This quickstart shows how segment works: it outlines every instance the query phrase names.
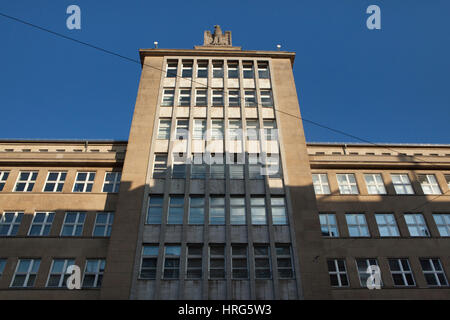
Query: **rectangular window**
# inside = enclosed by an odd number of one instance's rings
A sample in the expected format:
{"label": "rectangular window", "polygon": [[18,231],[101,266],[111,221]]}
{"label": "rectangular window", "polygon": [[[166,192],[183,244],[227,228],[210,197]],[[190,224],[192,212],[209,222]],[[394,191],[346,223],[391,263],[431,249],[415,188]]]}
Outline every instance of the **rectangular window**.
{"label": "rectangular window", "polygon": [[243,65],[243,78],[246,79],[254,79],[254,74],[253,63],[244,62]]}
{"label": "rectangular window", "polygon": [[175,90],[173,89],[164,89],[163,94],[161,106],[170,107],[172,107],[174,104],[174,98]]}
{"label": "rectangular window", "polygon": [[251,141],[255,141],[259,140],[259,124],[258,120],[247,120],[246,122],[247,132],[246,130],[247,136],[247,140]]}
{"label": "rectangular window", "polygon": [[180,258],[181,248],[179,245],[167,245],[165,246],[164,263],[163,278],[166,279],[178,279],[179,277]]}
{"label": "rectangular window", "polygon": [[67,288],[67,279],[71,275],[67,273],[67,268],[70,266],[75,265],[75,259],[71,258],[72,259],[53,259],[48,280],[46,286],[50,288]]}
{"label": "rectangular window", "polygon": [[269,79],[269,67],[267,62],[258,62],[258,73],[259,79]]}
{"label": "rectangular window", "polygon": [[95,224],[94,225],[93,236],[96,237],[109,237],[111,233],[111,230],[114,218],[114,212],[98,212],[96,216]]}
{"label": "rectangular window", "polygon": [[435,176],[434,174],[423,174],[425,175],[420,174],[419,176],[418,174],[418,180],[420,183],[423,191],[425,195],[441,194],[441,191]]}
{"label": "rectangular window", "polygon": [[6,265],[7,259],[5,258],[0,258],[0,277],[1,277],[4,271]]}
{"label": "rectangular window", "polygon": [[212,106],[224,106],[224,95],[223,90],[213,90],[212,93]]}
{"label": "rectangular window", "polygon": [[223,62],[215,61],[213,61],[213,78],[222,78],[224,77]]}
{"label": "rectangular window", "polygon": [[156,279],[157,262],[159,249],[158,245],[144,245],[142,251],[142,256],[140,272],[139,278],[144,279]]}
{"label": "rectangular window", "polygon": [[44,192],[62,192],[67,173],[68,172],[49,172],[47,178],[47,180],[44,187]]}
{"label": "rectangular window", "polygon": [[86,213],[84,212],[66,212],[64,221],[61,232],[61,236],[81,236],[82,234],[85,219]]}
{"label": "rectangular window", "polygon": [[83,282],[82,287],[85,288],[99,288],[101,287],[105,266],[105,259],[87,259],[85,269]]}
{"label": "rectangular window", "polygon": [[[448,187],[450,190],[450,175],[446,175],[444,176]],[[0,180],[1,182],[1,178]],[[1,192],[1,188],[0,190]]]}
{"label": "rectangular window", "polygon": [[147,224],[161,224],[162,219],[163,207],[163,196],[153,195],[151,195],[149,200],[149,204],[147,216]]}
{"label": "rectangular window", "polygon": [[205,201],[204,197],[195,196],[191,196],[190,198],[189,217],[188,223],[191,224],[204,224],[205,202]]}
{"label": "rectangular window", "polygon": [[245,245],[232,245],[231,249],[232,253],[232,278],[235,279],[247,279],[248,277],[248,271],[247,250],[247,246]]}
{"label": "rectangular window", "polygon": [[390,270],[393,280],[395,286],[415,286],[415,282],[409,263],[408,259],[388,259]]}
{"label": "rectangular window", "polygon": [[211,155],[210,164],[211,162],[210,169],[210,178],[213,179],[225,179],[225,163],[223,154],[213,154],[215,155]]}
{"label": "rectangular window", "polygon": [[392,182],[394,186],[395,190],[397,194],[414,194],[414,192],[407,174],[391,174]]}
{"label": "rectangular window", "polygon": [[245,225],[246,223],[246,214],[245,201],[245,197],[231,197],[230,200],[230,224],[235,225]]}
{"label": "rectangular window", "polygon": [[171,196],[169,202],[168,220],[167,221],[168,224],[183,224],[184,204],[184,196]]}
{"label": "rectangular window", "polygon": [[354,174],[336,174],[340,192],[342,194],[359,194],[356,181]]}
{"label": "rectangular window", "polygon": [[239,90],[229,90],[228,93],[228,103],[230,107],[239,107],[240,105],[240,94]]}
{"label": "rectangular window", "polygon": [[261,100],[261,105],[264,107],[272,107],[274,106],[272,94],[271,90],[261,90],[260,94]]}
{"label": "rectangular window", "polygon": [[313,183],[315,192],[317,194],[330,194],[330,190],[329,183],[328,179],[327,174],[312,174]]}
{"label": "rectangular window", "polygon": [[121,178],[121,172],[106,172],[105,174],[105,178],[103,186],[103,192],[114,193],[118,193],[119,191],[120,184]]}
{"label": "rectangular window", "polygon": [[73,192],[91,192],[92,190],[93,185],[96,173],[94,172],[78,172],[76,178],[73,189]]}
{"label": "rectangular window", "polygon": [[7,179],[9,175],[9,171],[0,171],[0,191],[3,191],[3,189],[7,180]]}
{"label": "rectangular window", "polygon": [[205,134],[206,132],[206,120],[204,119],[194,119],[193,126],[194,126],[193,131],[193,139],[198,140],[205,140],[206,138]]}
{"label": "rectangular window", "polygon": [[339,237],[337,222],[335,214],[327,213],[325,214],[319,214],[319,218],[321,227],[321,230],[322,236],[329,237]]}
{"label": "rectangular window", "polygon": [[196,106],[207,106],[208,103],[207,98],[207,90],[196,90]]}
{"label": "rectangular window", "polygon": [[275,120],[264,120],[263,123],[264,128],[264,132],[265,140],[268,141],[277,141],[278,139],[277,127],[276,122]]}
{"label": "rectangular window", "polygon": [[433,287],[438,287],[449,286],[443,269],[440,260],[437,258],[420,258],[420,262],[424,276],[427,282],[428,286]]}
{"label": "rectangular window", "polygon": [[206,177],[206,173],[207,167],[204,161],[204,157],[202,153],[198,153],[192,155],[191,174],[191,179],[205,179]]}
{"label": "rectangular window", "polygon": [[193,66],[192,62],[187,62],[183,61],[182,66],[182,78],[192,78],[192,70]]}
{"label": "rectangular window", "polygon": [[235,153],[230,155],[231,157],[230,161],[229,168],[230,179],[244,179],[244,171],[243,156],[244,155]]}
{"label": "rectangular window", "polygon": [[34,286],[41,260],[42,259],[19,259],[17,265],[10,287],[25,288],[29,288]]}
{"label": "rectangular window", "polygon": [[345,287],[349,286],[348,278],[347,276],[345,260],[343,259],[328,259],[327,262],[331,286],[336,287]]}
{"label": "rectangular window", "polygon": [[219,197],[215,196],[211,196],[213,197],[210,197],[210,204],[209,219],[210,219],[209,223],[212,225],[224,225],[225,223],[225,199],[223,196]]}
{"label": "rectangular window", "polygon": [[433,214],[433,217],[435,221],[437,227],[439,231],[441,237],[449,237],[450,235],[450,214]]}
{"label": "rectangular window", "polygon": [[371,274],[371,272],[368,273],[367,270],[370,266],[378,266],[378,264],[377,259],[373,258],[369,258],[367,259],[356,259],[356,263],[361,287],[366,288],[367,288],[367,281],[369,277]]}
{"label": "rectangular window", "polygon": [[281,196],[271,196],[272,221],[273,225],[285,225],[288,223],[286,207],[285,202],[285,198]]}
{"label": "rectangular window", "polygon": [[224,138],[224,122],[225,121],[216,119],[211,121],[211,139],[214,140],[223,140]]}
{"label": "rectangular window", "polygon": [[255,270],[255,278],[258,279],[269,279],[271,278],[271,274],[270,251],[270,247],[267,245],[255,245],[254,248]]}
{"label": "rectangular window", "polygon": [[15,236],[17,233],[23,216],[23,212],[4,212],[2,216],[1,214],[0,221],[0,236]]}
{"label": "rectangular window", "polygon": [[276,252],[277,265],[278,273],[278,277],[281,279],[290,279],[294,277],[293,260],[292,262],[291,246],[288,244],[276,244],[275,248]]}
{"label": "rectangular window", "polygon": [[160,119],[159,121],[159,125],[157,139],[165,140],[169,140],[170,139],[171,127],[171,120],[169,119]]}
{"label": "rectangular window", "polygon": [[249,166],[248,164],[249,172],[249,178],[252,179],[263,179],[263,176],[261,170],[261,164],[259,161],[259,154],[255,154],[251,153],[249,155]]}
{"label": "rectangular window", "polygon": [[224,279],[225,277],[225,246],[223,245],[210,245],[209,248],[209,278],[212,279]]}
{"label": "rectangular window", "polygon": [[229,136],[229,140],[242,140],[242,127],[241,120],[229,120],[229,125],[228,130]]}
{"label": "rectangular window", "polygon": [[400,236],[399,232],[395,218],[393,214],[375,214],[376,221],[378,226],[379,234],[380,232],[380,237],[398,237]]}
{"label": "rectangular window", "polygon": [[176,122],[176,139],[181,140],[186,140],[188,139],[189,131],[189,120],[187,119],[178,119]]}
{"label": "rectangular window", "polygon": [[38,175],[38,171],[23,171],[19,173],[19,175],[14,191],[17,192],[31,192],[33,189],[36,180]]}
{"label": "rectangular window", "polygon": [[201,279],[202,277],[202,246],[200,245],[188,245],[187,248],[186,274],[186,278],[189,279]]}
{"label": "rectangular window", "polygon": [[36,212],[33,217],[33,218],[28,234],[30,236],[48,236],[50,233],[51,226],[54,219],[55,213],[53,212]]}
{"label": "rectangular window", "polygon": [[167,63],[166,76],[168,78],[173,78],[177,77],[177,64],[179,64],[175,61],[170,61]]}
{"label": "rectangular window", "polygon": [[164,178],[166,177],[167,165],[167,154],[156,154],[154,158],[153,177],[154,178]]}
{"label": "rectangular window", "polygon": [[198,62],[197,71],[197,78],[208,78],[208,62],[206,61],[200,61]]}
{"label": "rectangular window", "polygon": [[348,227],[350,237],[368,237],[370,236],[366,220],[364,214],[345,214]]}
{"label": "rectangular window", "polygon": [[235,63],[229,63],[228,66],[228,78],[231,79],[238,79],[239,77],[239,72],[238,63],[234,62]]}
{"label": "rectangular window", "polygon": [[265,202],[265,198],[261,197],[251,197],[250,201],[251,211],[251,216],[252,224],[255,225],[266,225],[267,223],[266,213]]}
{"label": "rectangular window", "polygon": [[381,174],[365,174],[364,176],[367,187],[368,193],[371,194],[386,194],[386,190],[383,181]]}
{"label": "rectangular window", "polygon": [[245,107],[255,107],[257,106],[256,97],[256,91],[252,90],[246,90],[245,89],[244,94]]}
{"label": "rectangular window", "polygon": [[190,106],[191,92],[191,90],[189,89],[180,89],[179,92],[179,98],[178,96],[179,101],[178,105],[181,106]]}
{"label": "rectangular window", "polygon": [[185,179],[186,177],[186,159],[183,158],[182,153],[176,154],[178,153],[174,153],[173,155],[172,172],[172,178],[175,179]]}
{"label": "rectangular window", "polygon": [[428,237],[430,236],[426,223],[422,214],[404,214],[405,221],[406,223],[411,237]]}

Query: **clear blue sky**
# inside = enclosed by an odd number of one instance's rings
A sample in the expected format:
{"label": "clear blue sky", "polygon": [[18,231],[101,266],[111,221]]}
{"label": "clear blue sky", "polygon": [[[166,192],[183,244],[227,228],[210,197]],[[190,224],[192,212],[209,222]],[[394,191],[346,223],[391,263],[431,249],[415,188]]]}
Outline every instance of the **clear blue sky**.
{"label": "clear blue sky", "polygon": [[[15,0],[0,3],[1,12],[138,60],[138,48],[152,48],[156,39],[160,48],[190,48],[203,42],[203,32],[217,24],[233,32],[233,43],[246,49],[274,50],[277,43],[282,44],[282,49],[297,52],[294,71],[302,115],[306,118],[374,142],[435,143],[450,143],[450,0],[378,0],[242,1],[156,1],[130,0],[126,1],[82,0]],[[0,138],[85,139],[127,139],[140,76],[140,65],[114,57],[4,18],[0,16],[0,120]],[[350,138],[305,123],[307,141],[355,141]],[[66,7],[74,3],[81,7],[82,29],[70,31],[66,27]],[[380,5],[382,29],[371,31],[366,28],[366,8],[372,4]]]}

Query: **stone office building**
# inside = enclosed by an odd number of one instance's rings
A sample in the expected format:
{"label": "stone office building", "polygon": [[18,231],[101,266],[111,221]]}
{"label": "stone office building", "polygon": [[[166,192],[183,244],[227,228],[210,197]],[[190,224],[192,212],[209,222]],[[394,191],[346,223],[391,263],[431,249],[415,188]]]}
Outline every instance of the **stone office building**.
{"label": "stone office building", "polygon": [[[248,51],[231,45],[231,32],[223,33],[217,25],[213,34],[205,32],[203,45],[190,50],[140,49],[142,73],[128,141],[0,141],[0,299],[289,299],[450,298],[448,286],[450,218],[450,145],[379,145],[306,143],[292,69],[295,53],[279,51]],[[65,283],[68,276],[65,271],[70,264],[81,268],[82,289],[68,290]],[[381,289],[369,290],[366,285],[369,265],[380,267]]]}

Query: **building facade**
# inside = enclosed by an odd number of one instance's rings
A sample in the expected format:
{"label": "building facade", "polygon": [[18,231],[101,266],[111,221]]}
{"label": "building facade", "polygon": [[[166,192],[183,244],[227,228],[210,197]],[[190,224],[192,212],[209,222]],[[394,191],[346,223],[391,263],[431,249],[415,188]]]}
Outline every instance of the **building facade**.
{"label": "building facade", "polygon": [[[223,33],[217,25],[213,34],[205,32],[203,45],[190,50],[160,49],[140,49],[142,72],[128,141],[0,141],[0,299],[54,298],[73,299],[289,299],[450,298],[446,272],[450,267],[448,237],[450,233],[450,145],[382,145],[306,143],[292,69],[295,53],[279,51],[248,51],[231,45],[231,32]],[[68,290],[66,268],[71,265],[80,266],[82,289]],[[369,290],[366,283],[368,266],[379,267],[381,288]]]}

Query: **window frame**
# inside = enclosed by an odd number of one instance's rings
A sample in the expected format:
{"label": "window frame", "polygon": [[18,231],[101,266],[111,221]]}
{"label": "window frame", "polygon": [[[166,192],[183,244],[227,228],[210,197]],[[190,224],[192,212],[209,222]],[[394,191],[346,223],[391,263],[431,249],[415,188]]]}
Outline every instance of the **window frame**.
{"label": "window frame", "polygon": [[[48,236],[50,235],[51,227],[53,223],[55,215],[55,212],[36,211],[33,216],[27,235],[33,237],[43,237]],[[31,234],[34,225],[41,225],[40,229],[38,234]],[[44,214],[44,220],[41,222],[35,222],[36,216],[39,214]],[[44,234],[44,230],[45,231],[48,226],[48,232]],[[51,217],[50,220],[52,221],[48,222],[49,218],[49,217]]]}
{"label": "window frame", "polygon": [[[47,173],[47,177],[43,187],[42,193],[43,192],[62,192],[67,176],[67,171],[50,171]],[[49,181],[50,174],[54,174],[56,172],[57,176],[56,180],[53,180]],[[46,190],[48,184],[54,184],[52,190]],[[61,187],[60,190],[58,191],[59,187]]]}

